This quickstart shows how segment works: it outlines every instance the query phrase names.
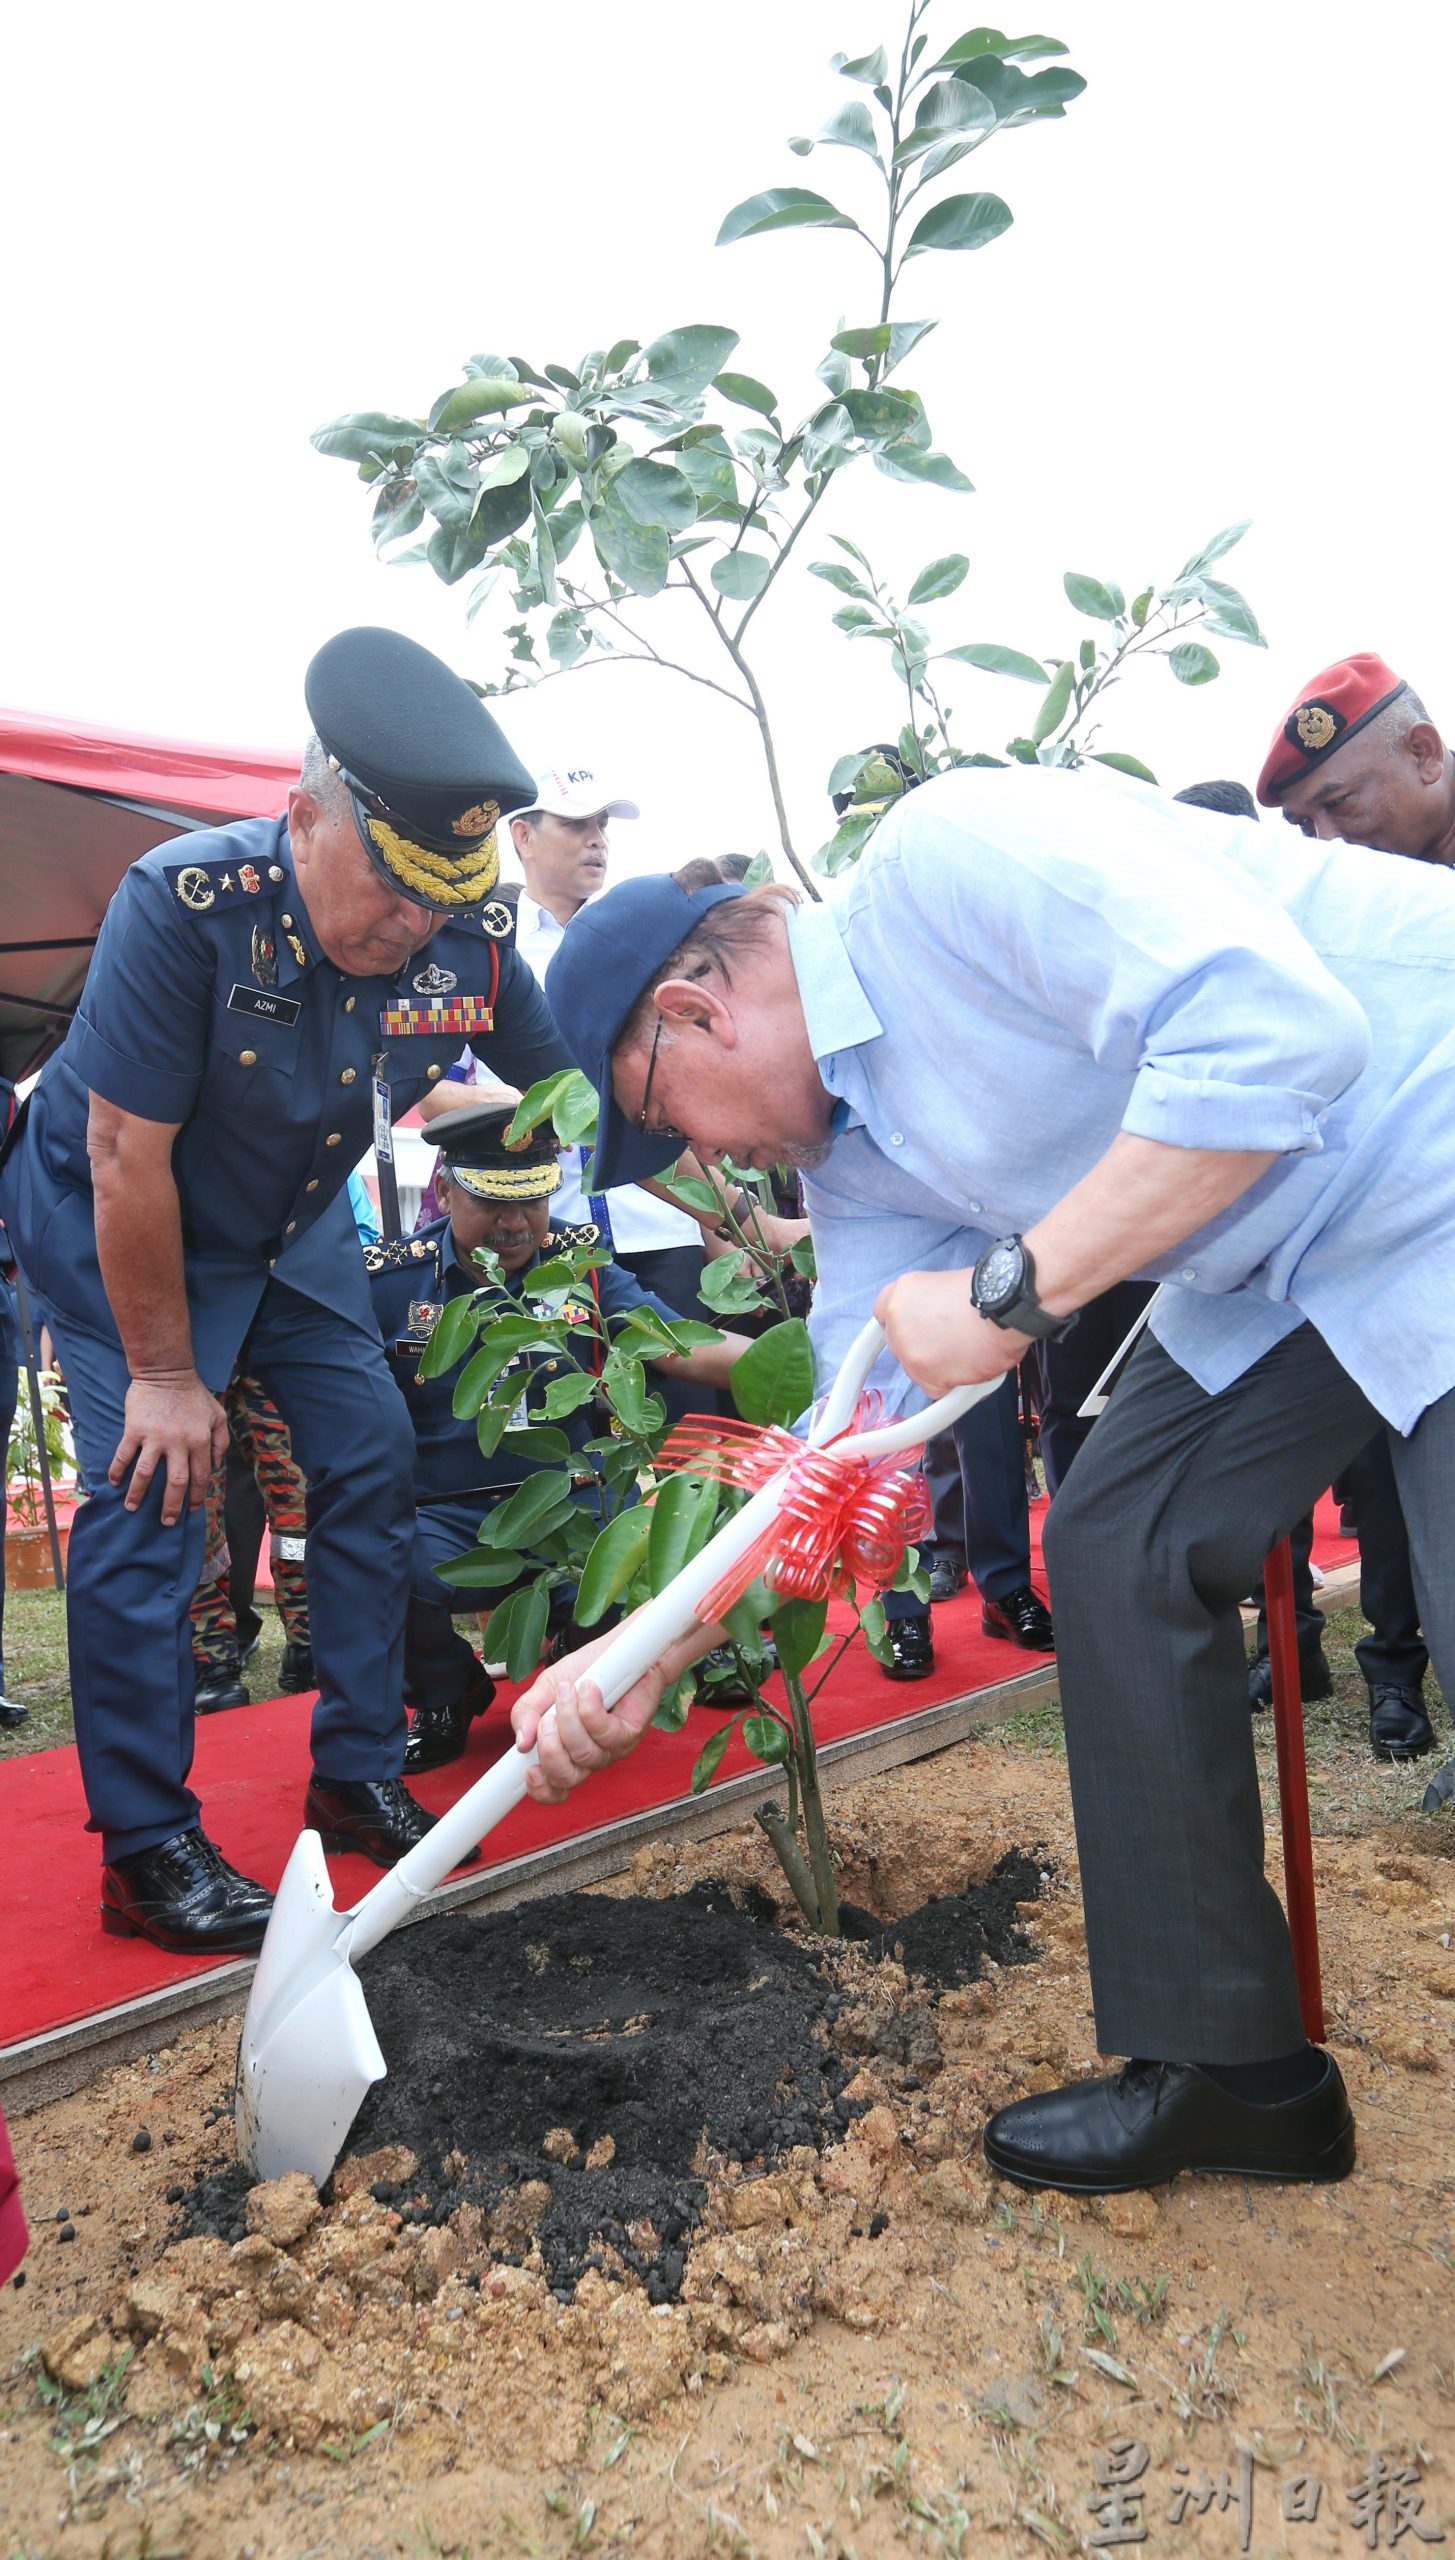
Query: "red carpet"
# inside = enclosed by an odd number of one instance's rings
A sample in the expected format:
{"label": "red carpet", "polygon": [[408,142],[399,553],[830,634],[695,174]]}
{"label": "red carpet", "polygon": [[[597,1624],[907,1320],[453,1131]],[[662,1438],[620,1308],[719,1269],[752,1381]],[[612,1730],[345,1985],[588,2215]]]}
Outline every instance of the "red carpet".
{"label": "red carpet", "polygon": [[[0,1995],[0,2048],[207,1969],[198,1959],[170,1956],[141,1940],[108,1938],[97,1924],[98,1842],[88,1834],[76,1753],[66,1748],[16,1756],[0,1764],[9,1858],[0,1877],[0,1941],[6,1952]],[[308,1775],[310,1698],[290,1697],[199,1720],[192,1782],[203,1800],[206,1829],[240,1870],[276,1885],[297,1834]],[[1037,1667],[1049,1659],[982,1636],[977,1595],[969,1589],[935,1612],[936,1667],[932,1677],[913,1683],[887,1682],[860,1645],[844,1658],[816,1703],[815,1724],[821,1742],[855,1734]],[[688,1795],[691,1766],[722,1717],[695,1707],[679,1735],[649,1732],[635,1753],[554,1809],[524,1803],[489,1837],[482,1858],[492,1865]],[[516,1692],[502,1682],[497,1706],[471,1732],[465,1760],[418,1782],[417,1793],[435,1811],[453,1801],[509,1744],[507,1705]],[[331,1861],[339,1907],[359,1899],[379,1873],[367,1860],[351,1856]],[[1315,1557],[1325,1569],[1355,1559],[1358,1550],[1338,1538],[1334,1507],[1320,1505]],[[736,1736],[721,1765],[721,1777],[756,1765]],[[1041,1506],[1032,1514],[1038,1579]]]}

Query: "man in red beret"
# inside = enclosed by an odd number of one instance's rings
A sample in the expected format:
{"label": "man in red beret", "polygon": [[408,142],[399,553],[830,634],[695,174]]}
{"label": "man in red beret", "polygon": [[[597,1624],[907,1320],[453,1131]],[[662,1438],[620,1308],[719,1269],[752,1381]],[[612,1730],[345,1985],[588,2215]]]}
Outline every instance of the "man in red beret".
{"label": "man in red beret", "polygon": [[1256,787],[1262,805],[1281,808],[1286,819],[1309,836],[1342,840],[1447,866],[1455,861],[1455,760],[1415,692],[1375,653],[1364,651],[1321,671],[1303,687],[1276,733]]}

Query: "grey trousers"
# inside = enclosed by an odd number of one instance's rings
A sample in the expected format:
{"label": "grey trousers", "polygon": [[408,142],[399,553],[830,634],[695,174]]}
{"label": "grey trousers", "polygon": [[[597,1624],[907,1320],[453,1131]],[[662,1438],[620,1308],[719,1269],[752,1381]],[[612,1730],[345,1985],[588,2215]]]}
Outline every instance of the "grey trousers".
{"label": "grey trousers", "polygon": [[[1379,1416],[1315,1331],[1305,1324],[1220,1395],[1208,1396],[1147,1334],[1050,1511],[1045,1539],[1099,2045],[1108,2054],[1211,2063],[1267,2060],[1303,2043],[1290,1942],[1281,1906],[1263,1871],[1263,1836],[1238,1603],[1260,1579],[1265,1557],[1369,1438]],[[1425,1633],[1447,1698],[1455,1688],[1455,1392],[1429,1408],[1409,1439],[1391,1438]]]}

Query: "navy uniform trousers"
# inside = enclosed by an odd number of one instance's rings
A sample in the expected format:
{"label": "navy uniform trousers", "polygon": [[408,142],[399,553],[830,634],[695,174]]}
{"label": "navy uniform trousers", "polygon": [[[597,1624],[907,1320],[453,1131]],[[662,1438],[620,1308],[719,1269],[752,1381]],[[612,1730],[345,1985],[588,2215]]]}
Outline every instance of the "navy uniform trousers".
{"label": "navy uniform trousers", "polygon": [[[414,1529],[413,1432],[379,1340],[278,1280],[268,1282],[239,1358],[262,1382],[283,1415],[308,1486],[307,1579],[318,1696],[312,1723],[313,1765],[326,1780],[398,1777],[406,1735],[402,1698],[403,1629]],[[198,1820],[198,1800],[187,1783],[193,1755],[194,1681],[189,1608],[202,1565],[206,1512],[190,1509],[172,1529],[161,1525],[162,1470],[136,1513],[107,1476],[122,1430],[128,1370],[119,1342],[82,1327],[65,1311],[42,1304],[70,1390],[78,1456],[92,1495],[75,1514],[69,1549],[68,1607],[76,1732],[92,1830],[100,1830],[106,1860],[146,1850]]]}

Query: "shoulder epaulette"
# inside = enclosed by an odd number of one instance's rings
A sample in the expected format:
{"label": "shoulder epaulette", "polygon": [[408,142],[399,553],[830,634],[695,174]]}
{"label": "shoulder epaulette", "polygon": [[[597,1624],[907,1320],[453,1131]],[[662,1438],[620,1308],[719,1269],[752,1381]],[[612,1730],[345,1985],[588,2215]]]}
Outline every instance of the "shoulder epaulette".
{"label": "shoulder epaulette", "polygon": [[282,864],[232,863],[215,860],[203,864],[180,857],[163,867],[176,900],[192,914],[247,904],[277,891],[287,877]]}
{"label": "shoulder epaulette", "polygon": [[433,1247],[423,1236],[364,1245],[363,1255],[366,1272],[372,1277],[390,1271],[416,1267],[422,1261],[432,1258]]}
{"label": "shoulder epaulette", "polygon": [[514,901],[501,897],[491,901],[478,912],[481,930],[494,942],[513,943],[517,924],[517,911]]}
{"label": "shoulder epaulette", "polygon": [[555,1247],[575,1247],[594,1248],[599,1246],[602,1240],[600,1226],[592,1221],[571,1224],[551,1222],[548,1243]]}

